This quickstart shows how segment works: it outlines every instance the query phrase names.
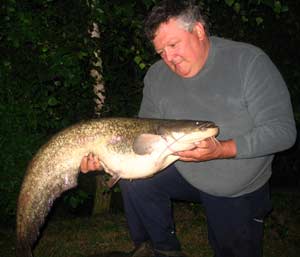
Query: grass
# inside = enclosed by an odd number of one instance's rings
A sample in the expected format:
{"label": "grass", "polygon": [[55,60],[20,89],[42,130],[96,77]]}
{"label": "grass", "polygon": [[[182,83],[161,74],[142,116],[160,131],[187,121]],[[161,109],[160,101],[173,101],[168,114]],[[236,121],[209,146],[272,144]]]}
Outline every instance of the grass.
{"label": "grass", "polygon": [[[126,220],[123,213],[109,214],[97,217],[65,217],[61,215],[51,215],[38,243],[34,250],[35,257],[87,257],[106,256],[100,253],[113,250],[115,251],[132,250],[132,245],[129,236],[126,224]],[[300,193],[299,192],[277,192],[272,194],[274,209],[266,221],[265,226],[264,251],[264,257],[298,257],[300,252]],[[174,203],[174,215],[177,227],[177,234],[182,244],[183,249],[186,254],[191,257],[212,257],[212,252],[207,240],[206,219],[202,207],[196,204],[180,203]],[[15,256],[15,246],[14,241],[15,235],[14,228],[4,227],[0,227],[0,256],[7,257]]]}

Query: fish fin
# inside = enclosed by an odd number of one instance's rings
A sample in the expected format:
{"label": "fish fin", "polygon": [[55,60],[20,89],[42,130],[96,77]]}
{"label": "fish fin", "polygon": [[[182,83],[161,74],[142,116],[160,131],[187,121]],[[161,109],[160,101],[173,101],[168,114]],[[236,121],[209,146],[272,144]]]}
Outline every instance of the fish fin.
{"label": "fish fin", "polygon": [[162,138],[161,136],[152,134],[141,134],[134,140],[133,145],[132,147],[134,152],[139,155],[143,155],[150,154],[155,150],[155,146],[160,142],[161,142]]}
{"label": "fish fin", "polygon": [[107,186],[110,188],[111,188],[120,180],[120,176],[118,174],[114,174],[107,182]]}

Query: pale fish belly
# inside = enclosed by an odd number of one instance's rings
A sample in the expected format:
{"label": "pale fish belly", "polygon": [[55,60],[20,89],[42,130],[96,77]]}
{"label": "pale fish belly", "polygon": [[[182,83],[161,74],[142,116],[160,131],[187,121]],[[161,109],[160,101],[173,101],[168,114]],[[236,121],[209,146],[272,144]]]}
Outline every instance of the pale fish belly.
{"label": "pale fish belly", "polygon": [[106,155],[106,156],[100,159],[105,168],[107,169],[106,172],[112,175],[118,175],[118,177],[125,179],[136,179],[149,177],[153,175],[167,166],[179,158],[176,156],[172,156],[172,157],[168,154],[163,155],[163,154],[158,152],[154,152],[146,155],[138,155],[133,153],[129,154],[121,154],[115,153],[110,155]]}

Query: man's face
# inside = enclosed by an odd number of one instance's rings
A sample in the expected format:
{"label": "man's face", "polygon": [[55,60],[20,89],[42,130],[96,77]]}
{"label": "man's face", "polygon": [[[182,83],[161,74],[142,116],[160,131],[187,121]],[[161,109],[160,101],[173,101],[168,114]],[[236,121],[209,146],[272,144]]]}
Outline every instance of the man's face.
{"label": "man's face", "polygon": [[154,47],[156,51],[170,68],[173,71],[180,76],[188,78],[188,77],[192,77],[200,71],[204,64],[207,58],[209,49],[209,42],[203,27],[200,23],[196,23],[194,27],[193,31],[190,32],[183,28],[179,20],[174,19],[170,19],[167,23],[162,23],[158,28],[155,35],[153,42]]}

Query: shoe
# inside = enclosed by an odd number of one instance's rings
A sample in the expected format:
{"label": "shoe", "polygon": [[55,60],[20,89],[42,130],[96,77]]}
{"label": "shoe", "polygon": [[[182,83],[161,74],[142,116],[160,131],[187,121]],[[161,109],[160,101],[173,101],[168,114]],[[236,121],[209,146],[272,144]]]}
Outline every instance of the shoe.
{"label": "shoe", "polygon": [[155,257],[154,252],[154,251],[150,242],[144,242],[139,246],[134,249],[131,253],[130,257]]}

